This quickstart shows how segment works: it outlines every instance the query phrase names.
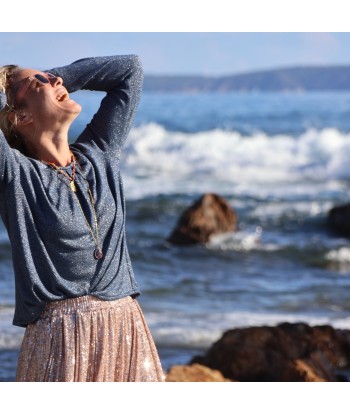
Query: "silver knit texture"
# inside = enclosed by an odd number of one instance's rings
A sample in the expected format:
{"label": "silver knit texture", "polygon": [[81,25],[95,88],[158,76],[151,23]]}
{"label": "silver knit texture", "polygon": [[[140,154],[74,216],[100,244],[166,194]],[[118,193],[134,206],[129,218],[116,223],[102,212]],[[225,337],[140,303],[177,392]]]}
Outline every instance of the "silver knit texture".
{"label": "silver knit texture", "polygon": [[[76,184],[79,190],[74,194],[69,185],[69,179],[38,160],[28,157],[9,147],[1,131],[0,134],[0,213],[8,232],[11,244],[16,285],[16,304],[13,324],[25,327],[39,318],[48,302],[91,295],[103,300],[115,300],[128,296],[136,296],[140,293],[132,268],[126,242],[125,227],[125,202],[119,164],[123,146],[132,125],[141,95],[143,76],[142,68],[139,58],[133,55],[81,59],[69,65],[48,70],[63,78],[63,84],[70,93],[79,90],[105,91],[106,93],[96,114],[79,136],[70,146],[79,164],[76,173]],[[94,198],[101,246],[104,254],[102,259],[96,260],[94,256],[95,243],[87,225],[86,220],[93,226],[94,215],[89,196],[88,186]],[[5,95],[0,93],[1,107],[6,103]],[[72,175],[72,165],[65,167],[68,174]]]}

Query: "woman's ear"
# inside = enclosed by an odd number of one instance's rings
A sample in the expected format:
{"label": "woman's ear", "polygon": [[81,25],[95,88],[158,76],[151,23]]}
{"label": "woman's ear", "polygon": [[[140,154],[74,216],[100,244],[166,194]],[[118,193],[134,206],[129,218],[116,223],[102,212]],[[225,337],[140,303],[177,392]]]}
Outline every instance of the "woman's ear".
{"label": "woman's ear", "polygon": [[27,114],[26,112],[17,113],[13,111],[8,114],[8,118],[11,123],[11,124],[15,124],[18,126],[24,126],[29,124],[33,121],[32,116],[31,114]]}
{"label": "woman's ear", "polygon": [[32,114],[28,114],[24,112],[25,113],[20,113],[17,117],[18,120],[17,125],[20,126],[25,126],[31,123],[32,123],[33,119]]}

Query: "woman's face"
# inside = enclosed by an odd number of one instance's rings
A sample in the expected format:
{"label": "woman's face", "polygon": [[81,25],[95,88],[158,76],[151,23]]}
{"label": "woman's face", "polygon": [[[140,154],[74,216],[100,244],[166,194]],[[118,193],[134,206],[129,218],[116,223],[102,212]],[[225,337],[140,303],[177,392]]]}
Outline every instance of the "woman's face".
{"label": "woman's face", "polygon": [[[32,69],[24,69],[19,71],[12,77],[10,85],[12,90],[13,105],[16,109],[23,110],[31,115],[33,119],[41,123],[54,122],[62,122],[73,121],[81,111],[81,106],[73,100],[69,98],[68,92],[64,86],[62,78],[58,77],[50,77],[43,72]],[[45,79],[49,82],[44,83]],[[38,79],[34,76],[37,75]]]}

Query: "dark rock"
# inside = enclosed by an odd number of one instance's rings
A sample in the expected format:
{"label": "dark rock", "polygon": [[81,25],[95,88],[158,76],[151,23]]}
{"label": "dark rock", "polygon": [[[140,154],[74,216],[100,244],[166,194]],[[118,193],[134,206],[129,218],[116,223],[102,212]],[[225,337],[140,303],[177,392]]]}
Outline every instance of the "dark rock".
{"label": "dark rock", "polygon": [[284,323],[274,327],[263,326],[229,330],[208,350],[204,356],[195,358],[189,363],[198,363],[220,371],[225,378],[241,381],[334,381],[338,380],[336,374],[338,369],[350,368],[350,331],[335,329],[330,326],[318,326],[312,327],[303,323]]}
{"label": "dark rock", "polygon": [[192,204],[181,216],[174,230],[167,240],[171,243],[178,245],[205,244],[210,241],[212,236],[228,232],[232,232],[236,230],[237,224],[237,216],[235,212],[224,198],[218,195],[209,193],[205,194]]}
{"label": "dark rock", "polygon": [[303,359],[297,359],[287,364],[281,374],[280,381],[295,382],[316,382],[335,381],[337,380],[332,369],[329,365],[325,360],[321,354],[314,353],[311,357]]}
{"label": "dark rock", "polygon": [[346,236],[350,236],[350,204],[345,204],[345,205],[333,207],[328,214],[328,222],[332,230],[342,235]]}

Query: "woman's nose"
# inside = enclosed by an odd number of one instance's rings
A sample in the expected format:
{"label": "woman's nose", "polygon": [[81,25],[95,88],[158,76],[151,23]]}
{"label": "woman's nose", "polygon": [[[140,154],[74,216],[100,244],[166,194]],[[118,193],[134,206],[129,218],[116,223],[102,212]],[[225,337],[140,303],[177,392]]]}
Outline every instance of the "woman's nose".
{"label": "woman's nose", "polygon": [[52,86],[56,86],[64,84],[63,83],[63,79],[60,77],[56,77],[54,78],[50,78],[50,79]]}

